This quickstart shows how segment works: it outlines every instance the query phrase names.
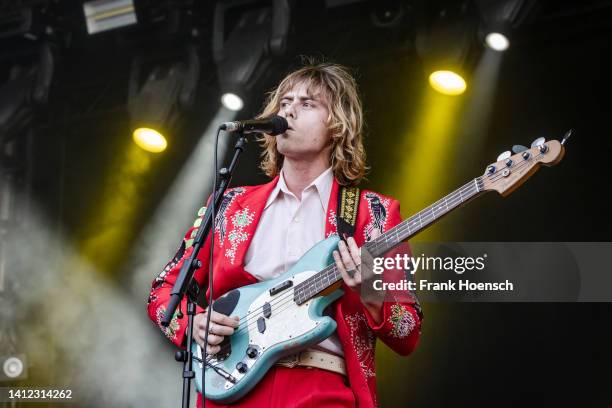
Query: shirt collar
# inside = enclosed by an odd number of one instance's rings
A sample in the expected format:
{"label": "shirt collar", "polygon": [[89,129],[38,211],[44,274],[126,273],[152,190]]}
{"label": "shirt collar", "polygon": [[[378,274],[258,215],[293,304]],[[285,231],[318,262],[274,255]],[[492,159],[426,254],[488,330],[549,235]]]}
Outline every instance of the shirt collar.
{"label": "shirt collar", "polygon": [[[303,190],[304,191],[313,186],[315,187],[323,209],[326,214],[333,181],[332,167],[330,167],[322,173]],[[268,207],[278,197],[280,192],[287,194],[292,194],[286,184],[284,177],[283,171],[281,168],[279,179],[275,187],[269,196],[264,209]]]}

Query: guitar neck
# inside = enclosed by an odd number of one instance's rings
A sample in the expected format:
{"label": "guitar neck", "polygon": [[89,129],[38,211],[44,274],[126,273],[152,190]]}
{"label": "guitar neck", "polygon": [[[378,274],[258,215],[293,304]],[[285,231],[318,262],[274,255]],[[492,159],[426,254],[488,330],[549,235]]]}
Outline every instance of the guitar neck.
{"label": "guitar neck", "polygon": [[[482,193],[484,189],[482,177],[477,177],[451,193],[405,220],[370,242],[365,243],[364,247],[375,257],[379,257],[406,240],[427,228],[445,215],[465,204]],[[304,302],[343,279],[342,278],[334,263],[296,286],[295,291],[295,300],[299,304]]]}
{"label": "guitar neck", "polygon": [[481,176],[472,180],[456,190],[412,216],[402,222],[375,239],[365,244],[366,249],[375,257],[383,255],[388,251],[431,225],[450,212],[462,206],[472,199],[479,195],[483,190],[483,181]]}

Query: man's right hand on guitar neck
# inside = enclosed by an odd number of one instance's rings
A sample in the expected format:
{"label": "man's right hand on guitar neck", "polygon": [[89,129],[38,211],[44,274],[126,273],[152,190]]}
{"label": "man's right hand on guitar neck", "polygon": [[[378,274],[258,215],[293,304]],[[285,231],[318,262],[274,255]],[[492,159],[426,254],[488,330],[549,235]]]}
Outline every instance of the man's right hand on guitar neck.
{"label": "man's right hand on guitar neck", "polygon": [[[239,316],[234,316],[230,317],[213,310],[211,315],[210,322],[208,339],[208,345],[206,348],[206,354],[217,354],[220,350],[220,344],[224,339],[225,336],[232,335],[239,324]],[[204,349],[204,341],[207,315],[208,309],[206,312],[198,314],[194,317],[194,331],[193,336],[195,341]]]}

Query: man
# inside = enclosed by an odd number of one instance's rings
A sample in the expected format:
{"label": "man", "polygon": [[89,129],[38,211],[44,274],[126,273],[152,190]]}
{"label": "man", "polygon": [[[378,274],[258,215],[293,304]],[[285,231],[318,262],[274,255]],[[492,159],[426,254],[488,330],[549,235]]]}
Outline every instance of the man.
{"label": "man", "polygon": [[[355,81],[346,68],[337,64],[310,64],[287,75],[269,96],[261,117],[279,114],[287,119],[290,128],[283,134],[274,137],[266,135],[261,139],[264,150],[261,168],[273,180],[265,185],[237,187],[227,191],[217,217],[215,230],[214,293],[216,298],[232,289],[275,277],[287,271],[312,245],[337,232],[338,194],[342,186],[354,186],[360,182],[366,170],[362,130],[362,109]],[[361,296],[361,261],[359,247],[400,222],[399,204],[396,200],[371,191],[361,190],[354,236],[339,244],[334,259],[343,279],[344,295],[327,309],[336,322],[337,330],[327,339],[298,356],[299,365],[291,367],[282,361],[271,369],[252,391],[235,403],[242,407],[298,407],[303,406],[376,407],[376,386],[374,361],[376,336],[401,355],[409,355],[419,339],[421,316],[416,300],[383,301]],[[183,259],[191,253],[191,239],[195,234],[196,226],[187,233],[177,254],[153,283],[148,309],[151,319],[159,324]],[[239,323],[238,316],[230,317],[213,311],[206,352],[216,354],[224,337],[232,334]],[[170,327],[161,329],[177,346],[184,347],[187,318],[175,316]],[[200,308],[195,318],[194,338],[203,347],[207,311]],[[196,278],[202,285],[207,285],[209,244],[199,252],[204,268],[197,271]],[[208,400],[206,406],[220,406]],[[308,360],[318,360],[320,364],[310,364]]]}

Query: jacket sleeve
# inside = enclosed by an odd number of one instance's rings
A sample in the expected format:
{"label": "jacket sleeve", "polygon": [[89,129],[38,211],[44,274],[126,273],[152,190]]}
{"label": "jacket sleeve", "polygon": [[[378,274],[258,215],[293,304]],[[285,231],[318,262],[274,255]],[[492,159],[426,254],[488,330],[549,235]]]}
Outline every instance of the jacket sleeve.
{"label": "jacket sleeve", "polygon": [[[192,244],[204,215],[206,207],[202,207],[194,224],[186,233],[175,255],[153,281],[148,301],[148,316],[177,347],[186,348],[186,330],[188,325],[187,306],[187,299],[183,298],[168,327],[162,327],[161,322],[165,314],[172,290],[184,262],[193,252]],[[199,253],[198,258],[202,263],[202,267],[196,271],[195,278],[202,289],[206,287],[208,279],[210,239],[207,239],[205,244]],[[202,313],[205,309],[196,305],[196,313]],[[178,317],[181,310],[182,317]]]}
{"label": "jacket sleeve", "polygon": [[[409,355],[415,348],[419,340],[423,315],[418,301],[414,293],[406,290],[387,291],[382,307],[380,322],[376,322],[365,306],[361,304],[369,326],[380,340],[400,355]],[[387,231],[401,222],[398,200],[391,200],[386,227]],[[409,277],[410,273],[401,269],[390,269],[383,272],[383,282],[398,282]],[[384,255],[388,257],[394,257],[398,254],[412,256],[408,243],[405,243]]]}

